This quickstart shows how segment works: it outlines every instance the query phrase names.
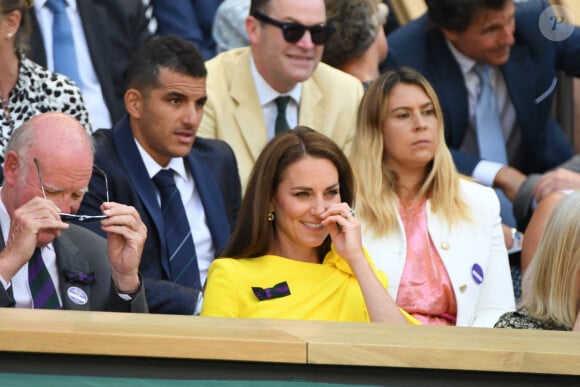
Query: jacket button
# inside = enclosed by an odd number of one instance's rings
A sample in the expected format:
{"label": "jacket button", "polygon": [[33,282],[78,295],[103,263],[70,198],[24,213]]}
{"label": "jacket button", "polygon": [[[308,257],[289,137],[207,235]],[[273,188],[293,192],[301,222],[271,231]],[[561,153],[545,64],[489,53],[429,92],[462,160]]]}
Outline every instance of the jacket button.
{"label": "jacket button", "polygon": [[441,249],[446,250],[450,249],[449,248],[449,246],[447,242],[442,242],[441,245]]}
{"label": "jacket button", "polygon": [[463,285],[460,285],[459,289],[461,293],[464,293],[466,291],[467,287],[467,285],[465,284],[461,284]]}

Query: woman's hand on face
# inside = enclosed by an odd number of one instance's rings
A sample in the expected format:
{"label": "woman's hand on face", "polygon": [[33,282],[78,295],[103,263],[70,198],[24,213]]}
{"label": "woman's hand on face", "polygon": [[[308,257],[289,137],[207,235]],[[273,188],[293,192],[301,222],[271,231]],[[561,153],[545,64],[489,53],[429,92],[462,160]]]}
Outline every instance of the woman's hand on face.
{"label": "woman's hand on face", "polygon": [[337,203],[332,205],[321,214],[322,220],[322,224],[327,227],[334,246],[338,254],[350,263],[355,259],[364,258],[360,223],[356,217],[354,212],[347,203]]}

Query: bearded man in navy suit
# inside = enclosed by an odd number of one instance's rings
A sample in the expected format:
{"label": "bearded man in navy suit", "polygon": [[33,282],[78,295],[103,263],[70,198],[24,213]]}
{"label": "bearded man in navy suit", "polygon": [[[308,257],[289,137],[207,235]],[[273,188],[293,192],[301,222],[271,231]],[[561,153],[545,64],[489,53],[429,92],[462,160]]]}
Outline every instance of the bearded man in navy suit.
{"label": "bearded man in navy suit", "polygon": [[[203,58],[193,44],[180,37],[169,35],[155,37],[144,44],[131,59],[127,72],[127,90],[124,97],[127,113],[111,130],[100,130],[93,134],[96,141],[95,164],[103,169],[108,178],[110,200],[134,206],[149,229],[140,267],[145,283],[148,305],[152,313],[195,314],[202,286],[187,286],[177,281],[170,262],[165,233],[166,223],[161,208],[162,199],[153,179],[160,170],[167,169],[171,170],[178,189],[193,239],[194,251],[199,272],[199,283],[203,285],[209,265],[225,246],[238,214],[241,197],[241,188],[236,160],[231,147],[221,140],[195,138],[202,117],[204,104],[207,99],[206,88],[206,70]],[[83,213],[98,213],[100,204],[107,199],[102,197],[106,184],[104,177],[96,172],[92,177],[88,192],[84,197],[81,207]],[[86,224],[97,232],[101,232],[97,224]]]}

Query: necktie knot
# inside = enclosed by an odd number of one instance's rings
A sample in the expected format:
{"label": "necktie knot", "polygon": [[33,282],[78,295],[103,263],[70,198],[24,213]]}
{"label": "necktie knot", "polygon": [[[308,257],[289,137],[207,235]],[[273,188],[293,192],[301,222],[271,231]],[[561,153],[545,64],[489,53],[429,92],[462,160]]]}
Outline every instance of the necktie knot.
{"label": "necktie knot", "polygon": [[153,181],[157,187],[157,188],[161,189],[173,186],[175,186],[174,174],[172,169],[162,169],[153,177]]}
{"label": "necktie knot", "polygon": [[479,77],[482,84],[489,84],[490,82],[490,73],[491,69],[489,65],[480,63],[479,63],[474,66],[474,70]]}
{"label": "necktie knot", "polygon": [[46,6],[50,9],[53,14],[62,13],[64,13],[66,9],[66,5],[64,0],[49,0],[46,2]]}
{"label": "necktie knot", "polygon": [[285,113],[286,109],[287,106],[291,98],[290,96],[280,96],[275,99],[275,102],[277,106],[279,112]]}

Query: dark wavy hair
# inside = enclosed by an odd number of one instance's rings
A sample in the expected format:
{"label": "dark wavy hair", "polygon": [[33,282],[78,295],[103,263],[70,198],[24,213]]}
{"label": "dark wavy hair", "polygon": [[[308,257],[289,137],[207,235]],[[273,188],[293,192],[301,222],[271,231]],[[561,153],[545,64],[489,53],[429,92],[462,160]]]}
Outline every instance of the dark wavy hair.
{"label": "dark wavy hair", "polygon": [[499,10],[503,9],[508,2],[513,0],[425,0],[428,10],[429,26],[434,29],[447,29],[460,32],[465,30],[472,23],[475,13],[482,9],[488,9]]}

